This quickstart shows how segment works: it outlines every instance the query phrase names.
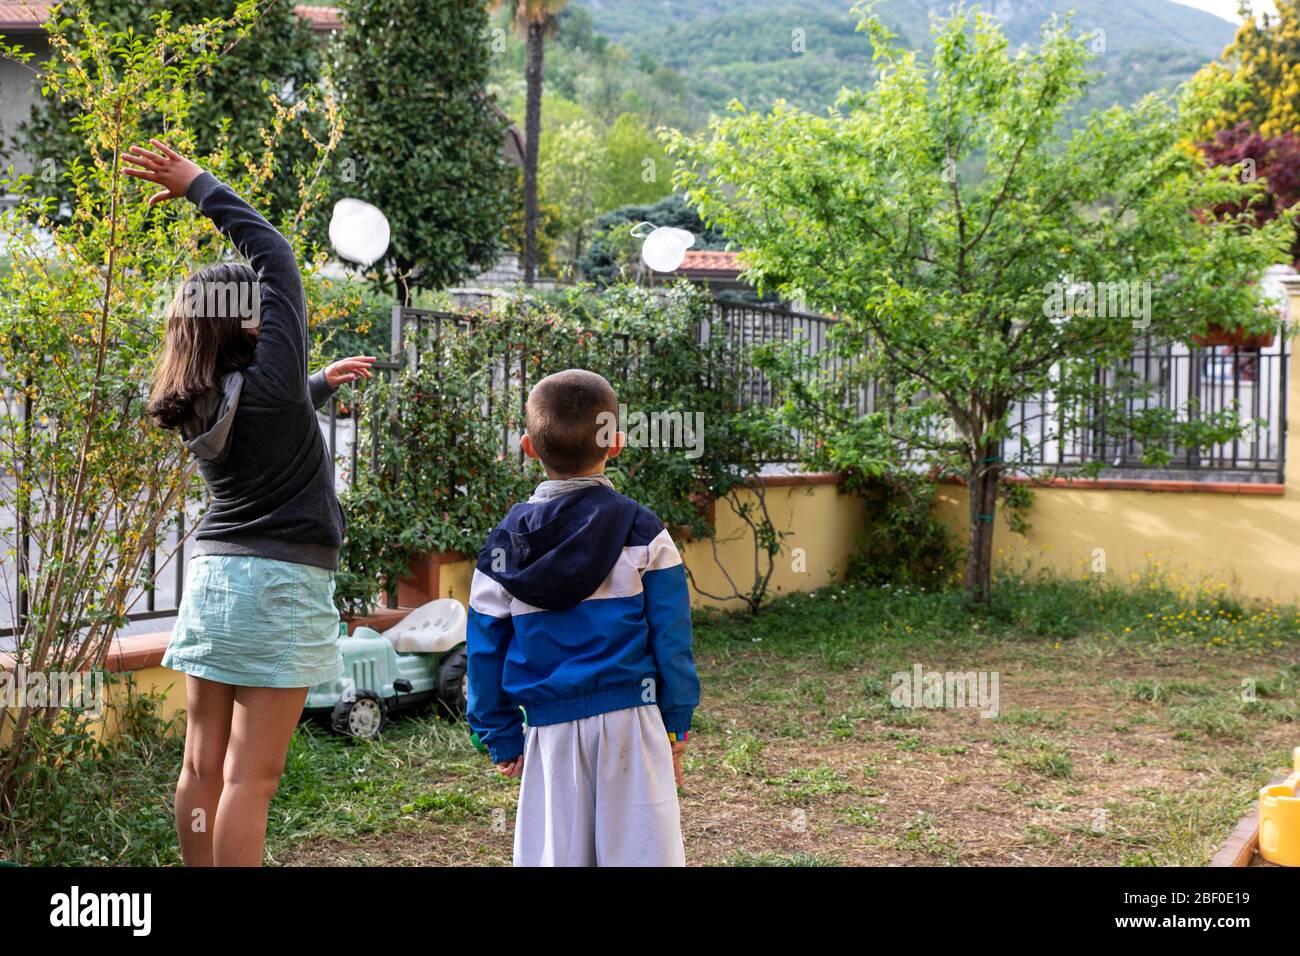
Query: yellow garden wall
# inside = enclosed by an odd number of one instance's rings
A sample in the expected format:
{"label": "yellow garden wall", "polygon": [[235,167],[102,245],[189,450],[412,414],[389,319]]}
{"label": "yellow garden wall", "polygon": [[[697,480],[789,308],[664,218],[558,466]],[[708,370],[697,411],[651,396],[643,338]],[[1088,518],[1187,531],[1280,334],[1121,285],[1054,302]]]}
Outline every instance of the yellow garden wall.
{"label": "yellow garden wall", "polygon": [[[776,527],[790,532],[782,543],[782,552],[776,561],[770,589],[773,596],[786,592],[812,590],[844,577],[847,563],[865,529],[865,509],[860,497],[840,493],[837,482],[783,486],[770,483],[766,491],[769,511]],[[741,589],[748,589],[753,580],[754,545],[746,526],[725,501],[716,504],[717,550],[719,559]],[[682,555],[700,590],[717,595],[733,591],[714,557],[710,541],[694,541],[681,545]],[[713,606],[734,609],[740,606],[737,601],[718,601],[705,597],[692,588],[693,607]],[[753,492],[742,493],[752,502]]]}
{"label": "yellow garden wall", "polygon": [[[185,678],[183,674],[156,665],[128,671],[132,686],[130,692],[137,696],[152,695],[161,701],[159,717],[168,720],[179,716],[185,706]],[[113,738],[118,733],[120,722],[128,703],[127,675],[115,673],[108,675],[110,682],[104,686],[103,717],[90,722],[89,729],[93,732]],[[19,715],[10,709],[0,735],[0,745],[7,743],[11,736],[13,722]]]}
{"label": "yellow garden wall", "polygon": [[[836,475],[802,475],[767,479],[766,493],[769,511],[777,528],[787,531],[769,588],[773,596],[788,591],[811,590],[843,578],[849,558],[865,528],[865,510],[859,497],[840,494]],[[747,528],[726,501],[716,503],[717,561],[710,541],[678,542],[684,560],[702,591],[719,596],[731,592],[723,566],[741,589],[748,590],[753,581],[754,544]],[[438,595],[468,602],[473,561],[465,560],[439,565]],[[710,599],[692,587],[692,607],[712,606],[739,609],[741,602]],[[754,491],[741,492],[742,500],[756,505]]]}
{"label": "yellow garden wall", "polygon": [[[1037,488],[1028,518],[1032,527],[1024,537],[1013,533],[999,516],[994,537],[995,569],[1049,568],[1065,573],[1091,573],[1097,549],[1103,549],[1106,573],[1125,580],[1158,564],[1160,569],[1188,579],[1231,582],[1242,594],[1262,598],[1300,601],[1300,490],[1289,482],[1279,497],[1185,492]],[[968,527],[966,487],[946,484],[941,492],[937,513],[964,545]]]}
{"label": "yellow garden wall", "polygon": [[[162,701],[159,716],[166,721],[179,716],[185,708],[185,675],[158,665],[130,671],[133,686],[131,692],[137,696],[155,695]],[[122,681],[108,689],[107,697],[106,718],[103,722],[110,737],[117,732],[117,725],[128,698],[127,689]]]}

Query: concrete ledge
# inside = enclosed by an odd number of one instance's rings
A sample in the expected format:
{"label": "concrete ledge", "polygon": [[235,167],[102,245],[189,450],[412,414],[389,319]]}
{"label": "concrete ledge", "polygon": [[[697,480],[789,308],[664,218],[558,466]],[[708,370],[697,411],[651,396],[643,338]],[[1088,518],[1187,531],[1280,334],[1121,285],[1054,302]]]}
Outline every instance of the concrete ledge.
{"label": "concrete ledge", "polygon": [[[170,631],[154,632],[118,637],[111,642],[105,659],[104,670],[111,672],[134,671],[156,666],[160,664],[171,635]],[[12,671],[17,664],[14,653],[0,653],[0,671]]]}
{"label": "concrete ledge", "polygon": [[121,672],[137,670],[160,665],[171,635],[169,631],[133,635],[115,638],[110,645],[104,668],[112,672]]}
{"label": "concrete ledge", "polygon": [[767,488],[838,484],[842,479],[842,474],[831,472],[819,472],[815,473],[801,473],[785,475],[776,475],[760,476],[757,480],[759,484]]}
{"label": "concrete ledge", "polygon": [[[1040,479],[1024,476],[1009,476],[999,479],[1003,482],[1041,488],[1094,491],[1121,490],[1170,493],[1198,493],[1282,497],[1285,493],[1285,485],[1276,483],[1226,482],[1149,479],[1104,479],[1068,478]],[[967,482],[963,476],[947,476],[939,479],[939,483],[965,486]]]}
{"label": "concrete ledge", "polygon": [[1248,814],[1242,817],[1236,826],[1208,863],[1209,867],[1245,867],[1249,865],[1258,847],[1259,808],[1256,804]]}

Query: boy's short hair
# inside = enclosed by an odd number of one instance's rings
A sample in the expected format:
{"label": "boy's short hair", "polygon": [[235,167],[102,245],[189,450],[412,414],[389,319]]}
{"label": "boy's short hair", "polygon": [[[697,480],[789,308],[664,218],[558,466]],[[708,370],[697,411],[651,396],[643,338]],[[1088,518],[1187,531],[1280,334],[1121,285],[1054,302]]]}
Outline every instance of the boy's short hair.
{"label": "boy's short hair", "polygon": [[618,407],[616,394],[607,380],[598,374],[582,369],[570,369],[544,377],[532,387],[526,403],[526,428],[535,449],[545,465],[559,474],[574,474],[592,468],[603,460],[608,450],[598,439],[602,429],[608,422],[603,413],[608,413],[617,422]]}

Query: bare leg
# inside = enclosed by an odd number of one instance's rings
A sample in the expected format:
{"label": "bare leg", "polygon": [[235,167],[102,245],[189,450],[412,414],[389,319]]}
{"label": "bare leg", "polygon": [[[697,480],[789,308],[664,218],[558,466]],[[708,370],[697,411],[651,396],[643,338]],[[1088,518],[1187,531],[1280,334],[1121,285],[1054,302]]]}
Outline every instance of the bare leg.
{"label": "bare leg", "polygon": [[213,866],[213,830],[223,785],[223,774],[236,690],[234,686],[186,675],[187,715],[183,764],[175,792],[176,825],[183,860],[187,866]]}
{"label": "bare leg", "polygon": [[289,689],[237,687],[224,769],[224,784],[217,813],[214,837],[214,859],[217,866],[261,866],[263,857],[268,806],[280,780],[290,739],[301,714],[308,688]]}

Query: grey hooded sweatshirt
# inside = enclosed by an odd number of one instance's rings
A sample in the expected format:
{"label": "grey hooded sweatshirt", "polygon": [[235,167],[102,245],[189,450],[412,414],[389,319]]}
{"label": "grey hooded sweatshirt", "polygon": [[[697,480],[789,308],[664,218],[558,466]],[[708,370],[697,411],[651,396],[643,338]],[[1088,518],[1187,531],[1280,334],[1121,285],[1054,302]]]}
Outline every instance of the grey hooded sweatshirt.
{"label": "grey hooded sweatshirt", "polygon": [[221,391],[194,402],[193,416],[181,426],[183,442],[200,459],[199,467],[210,493],[210,505],[195,531],[195,554],[257,556],[336,570],[345,521],[336,497],[328,455],[315,412],[332,394],[321,372],[308,377],[305,295],[295,256],[288,242],[263,217],[211,174],[203,173],[190,185],[187,196],[234,244],[257,274],[260,298],[260,333],[252,365],[224,377]]}

